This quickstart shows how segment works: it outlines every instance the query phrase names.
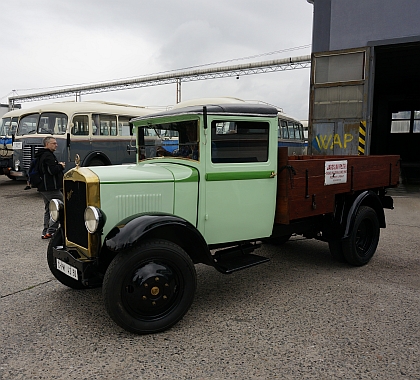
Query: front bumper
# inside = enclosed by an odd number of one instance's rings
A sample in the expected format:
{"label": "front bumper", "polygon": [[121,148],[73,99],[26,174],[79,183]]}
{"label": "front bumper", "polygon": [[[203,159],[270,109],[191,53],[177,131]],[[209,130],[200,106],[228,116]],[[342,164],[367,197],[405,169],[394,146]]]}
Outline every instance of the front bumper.
{"label": "front bumper", "polygon": [[10,173],[11,176],[13,177],[26,178],[27,176],[26,177],[26,172],[21,171],[17,171],[11,170]]}
{"label": "front bumper", "polygon": [[103,275],[98,271],[98,266],[96,260],[81,259],[76,251],[69,250],[61,246],[57,247],[53,247],[53,252],[54,262],[58,259],[73,267],[77,269],[79,281],[86,287],[93,287],[101,285],[103,279]]}

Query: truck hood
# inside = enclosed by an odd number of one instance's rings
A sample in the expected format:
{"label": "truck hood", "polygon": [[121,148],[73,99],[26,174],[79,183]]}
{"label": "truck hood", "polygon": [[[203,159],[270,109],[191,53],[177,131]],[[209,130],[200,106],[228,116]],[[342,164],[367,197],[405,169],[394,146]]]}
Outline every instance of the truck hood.
{"label": "truck hood", "polygon": [[101,184],[133,183],[142,182],[168,182],[172,181],[193,182],[198,182],[198,170],[189,166],[165,162],[167,163],[151,163],[111,166],[97,166],[89,167],[89,169],[98,176]]}

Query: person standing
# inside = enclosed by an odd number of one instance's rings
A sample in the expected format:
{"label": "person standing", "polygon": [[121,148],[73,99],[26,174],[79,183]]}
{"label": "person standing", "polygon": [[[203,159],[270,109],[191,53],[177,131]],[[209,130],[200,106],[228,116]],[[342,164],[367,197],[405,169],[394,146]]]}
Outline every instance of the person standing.
{"label": "person standing", "polygon": [[43,177],[42,183],[38,186],[38,190],[43,197],[45,209],[44,216],[44,224],[42,234],[42,239],[47,239],[51,238],[58,228],[58,222],[54,222],[50,221],[49,204],[52,199],[60,199],[63,203],[63,196],[62,192],[63,182],[63,173],[65,166],[65,162],[58,162],[58,161],[54,153],[57,148],[57,140],[52,136],[46,136],[43,141],[43,148],[39,149],[35,156],[39,162],[39,169]]}

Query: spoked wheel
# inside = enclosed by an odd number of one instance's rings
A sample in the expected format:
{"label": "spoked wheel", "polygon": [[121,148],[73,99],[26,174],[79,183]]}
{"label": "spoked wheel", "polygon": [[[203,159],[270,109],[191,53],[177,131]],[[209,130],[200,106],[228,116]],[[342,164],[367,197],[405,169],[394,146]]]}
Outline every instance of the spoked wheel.
{"label": "spoked wheel", "polygon": [[62,246],[64,240],[63,231],[60,227],[53,236],[49,242],[47,250],[47,262],[50,270],[56,279],[64,285],[69,287],[73,289],[85,289],[88,288],[79,281],[68,276],[62,272],[57,269],[57,262],[53,255],[53,247]]}
{"label": "spoked wheel", "polygon": [[346,261],[351,264],[357,266],[361,266],[367,264],[375,253],[379,241],[380,229],[378,218],[376,212],[371,208],[366,206],[362,206],[357,213],[352,231],[347,239],[343,240],[343,251]]}
{"label": "spoked wheel", "polygon": [[168,241],[162,240],[152,240],[121,253],[112,261],[105,275],[103,286],[103,296],[106,309],[112,319],[121,327],[128,331],[140,334],[155,333],[165,330],[177,323],[187,312],[193,301],[196,288],[196,273],[194,265],[190,258],[182,248]]}

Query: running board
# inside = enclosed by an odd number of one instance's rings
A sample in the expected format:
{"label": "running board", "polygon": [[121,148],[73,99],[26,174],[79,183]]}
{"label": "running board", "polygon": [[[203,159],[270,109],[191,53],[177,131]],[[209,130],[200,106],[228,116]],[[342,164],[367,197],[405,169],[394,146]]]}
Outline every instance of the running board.
{"label": "running board", "polygon": [[260,264],[267,262],[271,259],[264,257],[249,253],[260,246],[260,244],[247,244],[249,245],[234,247],[218,251],[214,256],[214,265],[217,270],[224,274],[228,274]]}

